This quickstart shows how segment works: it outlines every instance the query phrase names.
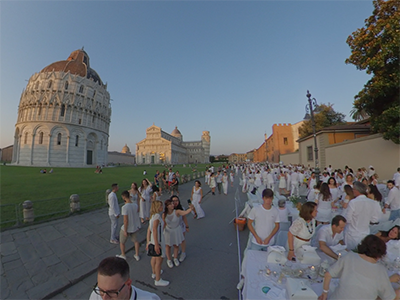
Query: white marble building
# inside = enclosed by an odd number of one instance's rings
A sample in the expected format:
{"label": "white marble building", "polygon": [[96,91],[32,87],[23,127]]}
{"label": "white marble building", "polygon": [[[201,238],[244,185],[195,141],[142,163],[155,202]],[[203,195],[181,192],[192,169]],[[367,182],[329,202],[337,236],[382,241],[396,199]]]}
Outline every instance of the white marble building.
{"label": "white marble building", "polygon": [[190,141],[184,142],[181,132],[176,128],[169,134],[165,132],[159,127],[153,125],[146,130],[146,138],[136,144],[136,164],[171,164],[194,163],[209,163],[210,149],[210,135],[209,131],[203,131],[200,141]]}
{"label": "white marble building", "polygon": [[18,112],[18,118],[15,127],[13,158],[11,162],[15,165],[61,167],[86,167],[107,164],[107,159],[109,131],[111,113],[110,96],[107,90],[107,84],[103,83],[99,76],[90,66],[89,57],[83,49],[72,52],[67,60],[55,62],[46,67],[38,73],[32,75],[21,96]]}

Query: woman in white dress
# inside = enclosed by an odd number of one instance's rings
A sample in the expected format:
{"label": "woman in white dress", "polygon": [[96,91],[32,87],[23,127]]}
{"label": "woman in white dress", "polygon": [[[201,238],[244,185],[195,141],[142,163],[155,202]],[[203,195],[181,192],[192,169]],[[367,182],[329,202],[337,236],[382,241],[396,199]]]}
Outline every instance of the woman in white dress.
{"label": "woman in white dress", "polygon": [[212,195],[216,195],[215,194],[216,181],[215,176],[213,172],[210,175],[209,180],[209,184],[208,182],[210,189],[211,187]]}
{"label": "woman in white dress", "polygon": [[332,206],[334,205],[331,193],[329,187],[327,183],[322,183],[321,185],[320,192],[316,201],[318,205],[316,220],[317,220],[317,224],[321,223],[324,224],[329,224],[332,218]]}
{"label": "woman in white dress", "polygon": [[153,194],[152,201],[156,201],[160,200],[161,202],[161,198],[162,194],[161,188],[160,188],[155,185],[153,187]]}
{"label": "woman in white dress", "polygon": [[201,208],[200,204],[202,200],[203,194],[200,181],[198,180],[195,181],[195,185],[192,189],[191,198],[192,203],[194,207],[193,213],[195,218],[198,219],[204,218],[205,216],[204,210]]}
{"label": "woman in white dress", "polygon": [[336,179],[334,177],[330,177],[328,180],[328,184],[330,191],[330,192],[332,196],[332,200],[336,203],[338,201],[340,197],[340,193],[338,188],[337,185]]}
{"label": "woman in white dress", "polygon": [[[184,240],[184,236],[180,224],[180,217],[189,214],[192,210],[193,205],[187,211],[179,210],[175,210],[174,205],[171,199],[165,200],[165,209],[162,217],[165,224],[164,234],[167,260],[167,264],[169,268],[172,268],[175,263],[176,268],[180,263],[177,257],[178,257],[179,246],[182,242]],[[172,264],[171,249],[172,245],[174,249],[174,259]]]}
{"label": "woman in white dress", "polygon": [[258,170],[256,174],[255,175],[255,180],[254,184],[258,189],[262,184],[262,175],[259,170]]}
{"label": "woman in white dress", "polygon": [[151,203],[151,195],[150,195],[152,188],[150,181],[147,179],[143,179],[142,182],[141,186],[139,187],[139,191],[141,195],[140,208],[139,216],[141,220],[142,223],[144,223],[144,220],[149,220]]}
{"label": "woman in white dress", "polygon": [[[189,225],[186,216],[180,216],[180,225],[182,232],[185,238],[186,231],[187,232],[189,232]],[[178,196],[174,195],[169,199],[171,199],[174,205],[174,209],[184,210],[181,204]],[[182,251],[179,260],[181,262],[183,262],[186,257],[186,240],[184,239],[181,244],[181,249]]]}
{"label": "woman in white dress", "polygon": [[289,229],[288,236],[287,251],[288,249],[288,260],[291,260],[299,254],[303,245],[310,245],[311,239],[314,235],[316,230],[315,231],[316,223],[315,218],[317,214],[317,204],[313,202],[307,202],[302,205],[299,215],[299,218],[294,221]]}
{"label": "woman in white dress", "polygon": [[223,172],[222,181],[223,192],[226,196],[227,195],[228,189],[228,176],[226,171]]}
{"label": "woman in white dress", "polygon": [[132,203],[136,203],[140,209],[139,202],[139,201],[141,197],[140,192],[139,192],[137,184],[134,181],[131,185],[131,189],[128,191],[130,195],[131,201]]}
{"label": "woman in white dress", "polygon": [[285,174],[281,171],[280,175],[279,176],[279,194],[282,195],[286,193],[286,178]]}
{"label": "woman in white dress", "polygon": [[234,171],[232,170],[230,174],[230,177],[231,187],[233,187],[234,179]]}

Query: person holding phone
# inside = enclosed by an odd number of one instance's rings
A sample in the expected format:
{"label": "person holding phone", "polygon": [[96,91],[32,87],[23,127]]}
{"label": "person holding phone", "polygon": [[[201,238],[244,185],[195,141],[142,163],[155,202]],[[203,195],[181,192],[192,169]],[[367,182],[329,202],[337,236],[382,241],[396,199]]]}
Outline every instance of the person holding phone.
{"label": "person holding phone", "polygon": [[[180,226],[180,217],[184,216],[190,213],[193,209],[193,205],[190,204],[190,206],[188,210],[175,209],[172,201],[173,200],[169,199],[165,201],[165,208],[162,217],[166,225],[164,231],[165,242],[167,261],[168,268],[172,268],[174,264],[177,268],[180,264],[178,257],[179,246],[184,239],[184,236]],[[174,259],[172,263],[171,251],[171,247],[175,248],[174,249]]]}

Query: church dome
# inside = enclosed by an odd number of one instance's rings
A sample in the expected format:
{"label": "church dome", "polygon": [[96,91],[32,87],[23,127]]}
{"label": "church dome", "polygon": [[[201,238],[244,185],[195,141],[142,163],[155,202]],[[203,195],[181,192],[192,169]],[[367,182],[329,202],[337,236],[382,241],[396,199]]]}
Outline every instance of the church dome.
{"label": "church dome", "polygon": [[68,72],[72,74],[82,76],[80,77],[85,77],[92,80],[100,85],[104,85],[100,77],[97,72],[90,67],[89,57],[87,53],[83,50],[76,50],[71,53],[67,60],[58,61],[51,64],[41,70],[41,73],[48,72],[53,72],[51,71],[59,72],[61,71],[66,73]]}
{"label": "church dome", "polygon": [[126,153],[130,154],[130,152],[131,154],[130,149],[127,145],[126,143],[125,145],[122,149],[121,153]]}
{"label": "church dome", "polygon": [[177,135],[181,135],[181,133],[177,128],[176,126],[175,128],[172,132],[171,135],[176,136]]}

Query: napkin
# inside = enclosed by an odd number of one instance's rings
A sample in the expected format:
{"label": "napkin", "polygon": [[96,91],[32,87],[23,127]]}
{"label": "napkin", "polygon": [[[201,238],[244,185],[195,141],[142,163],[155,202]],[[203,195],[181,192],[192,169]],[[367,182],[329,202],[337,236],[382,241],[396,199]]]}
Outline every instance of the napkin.
{"label": "napkin", "polygon": [[338,244],[337,245],[331,246],[330,247],[331,250],[336,253],[336,254],[341,253],[346,250],[347,246],[346,245]]}
{"label": "napkin", "polygon": [[275,245],[276,246],[272,246],[268,247],[267,256],[268,256],[267,261],[271,263],[275,263],[282,264],[286,263],[287,260],[286,255],[286,251],[284,247]]}

